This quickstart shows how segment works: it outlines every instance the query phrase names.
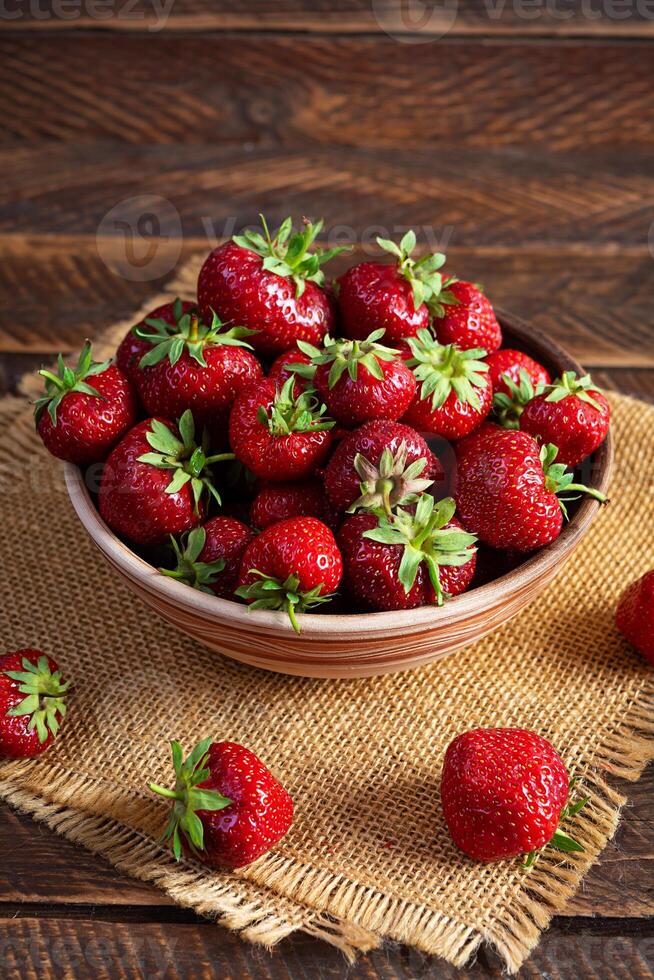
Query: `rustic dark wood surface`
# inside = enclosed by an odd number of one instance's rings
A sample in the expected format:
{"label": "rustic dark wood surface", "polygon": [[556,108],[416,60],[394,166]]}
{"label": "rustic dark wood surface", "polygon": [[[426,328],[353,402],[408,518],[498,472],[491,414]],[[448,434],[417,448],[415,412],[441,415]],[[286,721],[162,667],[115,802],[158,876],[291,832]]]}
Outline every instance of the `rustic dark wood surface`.
{"label": "rustic dark wood surface", "polygon": [[[326,216],[329,236],[345,235],[363,255],[376,233],[397,234],[414,225],[424,244],[442,244],[459,273],[484,283],[492,299],[555,336],[589,367],[603,385],[654,402],[654,113],[651,78],[654,55],[654,4],[579,0],[565,4],[453,0],[422,9],[394,0],[174,0],[165,19],[153,2],[115,2],[101,18],[85,0],[71,18],[55,0],[6,6],[19,15],[0,18],[0,103],[4,107],[0,149],[0,392],[16,391],[19,377],[136,308],[169,280],[177,263],[265,211],[274,221],[289,212]],[[458,971],[397,946],[365,956],[349,969],[340,953],[304,936],[287,939],[272,955],[246,946],[228,932],[172,905],[160,892],[117,875],[102,861],[0,805],[0,975],[8,977],[112,977],[403,978],[458,976]],[[654,775],[651,768],[639,783],[624,788],[630,801],[617,836],[521,972],[521,977],[649,977],[654,975]],[[131,265],[126,242],[107,216],[117,205],[139,248],[139,226],[149,194],[166,200],[154,207],[161,221],[155,260],[139,280],[115,272]],[[466,976],[500,977],[500,961],[484,950]]]}

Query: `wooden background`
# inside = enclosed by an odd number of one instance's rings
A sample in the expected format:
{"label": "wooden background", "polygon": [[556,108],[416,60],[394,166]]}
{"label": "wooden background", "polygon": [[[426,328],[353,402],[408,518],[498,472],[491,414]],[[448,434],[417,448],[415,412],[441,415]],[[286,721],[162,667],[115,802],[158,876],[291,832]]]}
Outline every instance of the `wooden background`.
{"label": "wooden background", "polygon": [[[613,0],[546,0],[537,8],[518,0],[446,0],[421,18],[394,0],[174,0],[164,26],[153,1],[108,0],[100,16],[92,0],[17,0],[0,15],[0,92],[4,125],[0,133],[0,387],[12,392],[20,375],[136,308],[168,279],[176,263],[264,211],[273,220],[292,214],[326,215],[329,229],[346,226],[364,254],[373,233],[399,234],[409,226],[445,242],[453,270],[484,283],[492,299],[550,332],[586,364],[603,385],[654,401],[654,6]],[[0,806],[0,975],[10,977],[145,977],[404,978],[456,976],[458,972],[406,949],[385,949],[348,968],[339,953],[302,936],[283,943],[272,956],[244,945],[231,934],[169,904],[159,892],[121,878],[95,858]],[[630,803],[620,830],[565,915],[557,918],[521,976],[650,977],[654,968],[653,804],[651,772],[629,791]],[[153,208],[161,221],[153,262],[141,267],[152,194],[171,204]],[[483,951],[467,976],[500,976],[499,960]]]}

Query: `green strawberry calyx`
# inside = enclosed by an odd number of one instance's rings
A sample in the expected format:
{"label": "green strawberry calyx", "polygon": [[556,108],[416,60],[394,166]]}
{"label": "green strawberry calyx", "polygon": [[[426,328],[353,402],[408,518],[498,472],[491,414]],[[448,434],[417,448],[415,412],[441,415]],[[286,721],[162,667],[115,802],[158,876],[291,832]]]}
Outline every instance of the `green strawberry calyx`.
{"label": "green strawberry calyx", "polygon": [[429,463],[425,457],[420,457],[407,465],[408,448],[403,440],[395,453],[387,446],[383,451],[377,466],[372,463],[359,452],[354,459],[354,467],[360,479],[361,494],[347,509],[347,513],[358,511],[368,511],[385,513],[390,519],[395,507],[416,502],[421,494],[433,484],[433,480],[420,477]]}
{"label": "green strawberry calyx", "polygon": [[202,368],[207,366],[204,354],[205,348],[209,346],[226,346],[252,348],[243,338],[257,332],[246,327],[234,326],[228,329],[215,312],[210,326],[201,323],[197,314],[193,310],[183,314],[181,300],[177,299],[174,304],[175,328],[162,319],[152,318],[145,319],[145,325],[136,328],[136,335],[153,345],[140,359],[138,367],[143,368],[155,365],[167,358],[173,366],[177,363],[185,350]]}
{"label": "green strawberry calyx", "polygon": [[20,693],[25,694],[25,698],[6,712],[7,717],[31,716],[28,725],[28,731],[36,730],[40,744],[45,743],[50,734],[55,738],[66,712],[65,696],[70,686],[70,682],[63,681],[60,670],[52,671],[46,656],[40,656],[35,665],[26,657],[22,659],[23,671],[4,671],[5,675],[18,683]]}
{"label": "green strawberry calyx", "polygon": [[301,590],[298,576],[294,572],[283,581],[256,569],[249,569],[250,573],[258,577],[249,585],[241,586],[234,591],[236,595],[248,601],[250,610],[265,609],[286,612],[296,633],[301,633],[301,627],[296,615],[317,605],[328,602],[333,598],[332,594],[322,594],[324,587],[322,583],[309,590]]}
{"label": "green strawberry calyx", "polygon": [[173,762],[176,778],[174,791],[152,782],[147,785],[151,791],[167,799],[173,801],[169,820],[161,841],[172,840],[174,857],[179,861],[182,855],[182,835],[193,854],[204,851],[204,826],[197,811],[219,811],[230,805],[233,801],[214,790],[201,788],[200,784],[206,781],[211,775],[208,765],[210,747],[213,739],[207,738],[197,744],[185,761],[180,743],[176,741],[171,742]]}
{"label": "green strawberry calyx", "polygon": [[563,830],[560,825],[566,820],[576,815],[586,806],[591,798],[587,797],[572,802],[573,790],[578,782],[578,778],[572,778],[569,783],[567,802],[560,813],[559,825],[551,839],[543,847],[533,850],[527,854],[523,863],[523,868],[531,868],[539,854],[546,848],[550,846],[560,851],[568,853],[581,852],[585,850],[581,844]]}
{"label": "green strawberry calyx", "polygon": [[200,527],[191,530],[188,535],[183,536],[181,546],[171,534],[171,544],[177,564],[174,569],[159,568],[160,573],[185,583],[202,592],[213,594],[210,585],[216,581],[220,572],[225,569],[225,561],[222,557],[210,562],[202,562],[198,561],[206,541],[206,532],[204,528]]}
{"label": "green strawberry calyx", "polygon": [[331,364],[328,379],[328,385],[331,390],[346,372],[352,381],[357,381],[359,364],[363,367],[377,380],[383,381],[385,376],[382,363],[396,360],[399,356],[399,351],[377,343],[386,331],[382,328],[373,332],[364,340],[353,340],[345,338],[332,339],[325,335],[322,350],[304,341],[297,341],[298,348],[311,359],[311,364],[291,364],[288,369],[304,378],[311,380],[318,365]]}
{"label": "green strawberry calyx", "polygon": [[333,428],[336,423],[325,416],[327,409],[325,405],[320,403],[313,390],[306,390],[294,396],[295,377],[290,376],[281,389],[276,391],[271,404],[268,408],[262,404],[259,408],[257,414],[258,421],[274,436],[286,436],[296,433],[323,431]]}
{"label": "green strawberry calyx", "polygon": [[322,219],[315,224],[304,218],[302,231],[293,232],[292,217],[287,217],[272,236],[270,232],[264,216],[260,214],[264,235],[258,231],[247,229],[242,234],[233,237],[233,241],[239,246],[255,253],[263,259],[263,269],[285,278],[291,278],[295,284],[297,298],[301,297],[309,280],[322,288],[326,279],[321,266],[338,254],[348,250],[344,246],[327,249],[312,248],[317,237],[323,229],[324,223]]}
{"label": "green strawberry calyx", "polygon": [[45,379],[45,395],[36,400],[34,404],[34,416],[37,424],[44,410],[47,410],[53,425],[57,423],[57,409],[66,395],[71,392],[78,392],[102,399],[104,398],[97,389],[88,384],[86,380],[107,370],[111,361],[97,362],[92,361],[91,344],[87,339],[80,353],[76,366],[72,368],[65,364],[62,354],[57,355],[57,373],[43,368],[37,373]]}
{"label": "green strawberry calyx", "polygon": [[455,305],[459,302],[457,297],[447,288],[458,280],[454,277],[444,277],[438,270],[445,264],[446,256],[442,253],[431,253],[417,260],[411,257],[417,242],[415,233],[411,229],[403,237],[398,245],[391,240],[377,237],[377,244],[384,250],[395,256],[397,260],[398,270],[411,286],[415,311],[425,303],[432,318],[442,318],[445,314],[444,305]]}
{"label": "green strawberry calyx", "polygon": [[416,337],[406,338],[413,356],[406,362],[421,386],[419,395],[422,400],[431,399],[431,405],[434,410],[441,408],[452,391],[460,404],[470,404],[475,410],[480,410],[482,404],[477,390],[486,388],[489,383],[487,376],[489,368],[485,361],[486,351],[481,348],[462,350],[455,345],[442,345],[425,329],[420,329]]}
{"label": "green strawberry calyx", "polygon": [[[608,498],[598,490],[582,484],[574,483],[574,475],[564,464],[555,462],[558,452],[558,447],[551,443],[541,447],[540,454],[540,460],[545,476],[545,488],[558,496],[560,506],[566,520],[569,519],[566,504],[578,498],[579,494],[585,493],[602,503],[608,503]],[[559,494],[572,492],[574,496],[559,496]]]}
{"label": "green strawberry calyx", "polygon": [[166,488],[166,493],[173,494],[179,492],[186,484],[190,482],[197,514],[200,501],[205,493],[211,494],[218,504],[221,505],[221,498],[213,482],[213,475],[209,467],[214,463],[234,459],[234,455],[230,453],[207,455],[207,436],[205,431],[200,446],[195,442],[195,426],[191,410],[187,409],[178,421],[179,437],[165,423],[157,419],[151,421],[150,429],[146,433],[146,438],[153,451],[139,456],[138,461],[151,465],[159,469],[167,469],[173,471],[172,479]]}
{"label": "green strawberry calyx", "polygon": [[568,371],[563,373],[561,377],[555,380],[552,384],[545,387],[546,394],[545,401],[552,403],[556,403],[570,396],[574,396],[590,405],[598,411],[602,413],[602,406],[591,396],[593,391],[599,393],[599,388],[593,384],[590,374],[578,377],[574,371]]}
{"label": "green strawberry calyx", "polygon": [[420,498],[414,513],[400,509],[390,518],[385,515],[379,517],[378,527],[363,532],[363,537],[384,544],[403,546],[403,553],[397,576],[407,594],[414,586],[419,566],[424,563],[439,606],[443,604],[445,597],[440,580],[440,566],[461,566],[467,564],[473,556],[471,549],[477,537],[457,527],[448,527],[455,513],[455,501],[450,496],[436,503],[431,495],[424,493]]}
{"label": "green strawberry calyx", "polygon": [[493,400],[493,408],[494,414],[499,424],[506,429],[518,429],[520,417],[525,407],[535,396],[544,393],[545,385],[541,382],[534,388],[533,382],[524,368],[519,369],[519,382],[515,383],[507,373],[502,374],[502,379],[509,390],[509,394],[501,391],[495,394]]}

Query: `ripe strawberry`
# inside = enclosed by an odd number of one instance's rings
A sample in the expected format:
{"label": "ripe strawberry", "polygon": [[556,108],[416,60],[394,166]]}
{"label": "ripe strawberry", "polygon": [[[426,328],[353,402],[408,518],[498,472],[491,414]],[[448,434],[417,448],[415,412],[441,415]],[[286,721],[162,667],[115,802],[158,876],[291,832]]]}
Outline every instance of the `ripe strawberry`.
{"label": "ripe strawberry", "polygon": [[515,385],[519,384],[523,376],[522,371],[526,374],[534,389],[549,384],[551,380],[550,375],[546,368],[524,352],[505,348],[488,353],[486,360],[489,370],[489,377],[495,395],[500,392],[510,396],[511,390],[507,383],[507,378]]}
{"label": "ripe strawberry", "polygon": [[102,475],[99,493],[99,509],[102,517],[113,531],[137,545],[150,546],[164,543],[170,535],[180,534],[201,523],[205,513],[205,496],[210,493],[220,504],[220,498],[213,484],[210,465],[232,455],[206,456],[206,442],[198,446],[195,441],[195,428],[191,412],[187,410],[179,420],[179,427],[164,419],[147,419],[131,429],[109,456]]}
{"label": "ripe strawberry", "polygon": [[647,661],[654,665],[654,570],[648,572],[627,587],[621,595],[616,611],[616,625],[626,638]]}
{"label": "ripe strawberry", "polygon": [[383,329],[388,343],[395,344],[404,338],[415,336],[419,329],[428,327],[432,316],[443,314],[443,303],[454,300],[449,291],[450,279],[445,279],[439,271],[445,261],[445,256],[438,252],[416,260],[410,257],[416,245],[416,235],[410,230],[403,238],[399,246],[389,240],[378,238],[377,242],[382,249],[392,254],[398,260],[394,266],[378,262],[364,262],[350,268],[338,281],[338,300],[344,334],[350,338],[363,340],[372,332]]}
{"label": "ripe strawberry", "polygon": [[149,790],[173,801],[169,822],[164,833],[164,840],[172,839],[174,856],[179,860],[183,850],[212,868],[236,869],[251,863],[268,851],[286,835],[293,822],[293,804],[290,796],[253,752],[238,744],[229,742],[214,742],[207,739],[197,744],[184,762],[181,745],[175,741],[171,742],[176,782],[174,791],[150,782]]}
{"label": "ripe strawberry", "polygon": [[301,377],[291,369],[293,365],[311,365],[311,357],[304,353],[296,347],[279,355],[273,362],[268,372],[267,377],[274,382],[278,389],[281,389],[291,376],[295,379],[295,384],[292,390],[294,398],[301,392],[313,386],[312,382],[314,371],[310,372],[311,378]]}
{"label": "ripe strawberry", "polygon": [[232,599],[239,573],[241,560],[245,549],[254,536],[254,532],[245,524],[233,517],[220,515],[212,518],[201,527],[197,527],[189,532],[181,547],[173,536],[171,542],[176,560],[176,567],[172,569],[159,568],[163,574],[185,583],[201,591],[214,594],[222,598]]}
{"label": "ripe strawberry", "polygon": [[488,367],[483,359],[485,352],[480,349],[461,350],[454,345],[444,346],[434,340],[428,331],[422,329],[416,337],[408,340],[412,356],[407,362],[421,386],[402,421],[420,431],[432,433],[451,440],[459,439],[469,434],[480,425],[489,413],[492,405],[492,388],[487,375]]}
{"label": "ripe strawberry", "polygon": [[325,524],[313,517],[299,517],[282,521],[268,527],[248,545],[242,560],[237,595],[246,600],[252,609],[286,610],[295,632],[301,632],[296,615],[318,604],[327,602],[340,583],[342,575],[342,559],[333,534]]}
{"label": "ripe strawberry", "polygon": [[280,481],[300,479],[310,476],[326,459],[332,440],[331,429],[335,422],[324,417],[325,410],[310,393],[303,392],[295,399],[292,395],[294,381],[291,377],[279,392],[271,379],[265,379],[248,387],[235,400],[229,419],[229,442],[236,457],[259,478]]}
{"label": "ripe strawberry", "polygon": [[320,480],[313,478],[301,481],[280,483],[265,483],[259,487],[251,504],[250,517],[252,525],[260,530],[278,522],[292,517],[313,516],[322,520],[329,525],[331,521],[326,518],[334,517]]}
{"label": "ripe strawberry", "polygon": [[546,739],[531,731],[515,728],[474,729],[457,736],[446,750],[441,783],[441,802],[448,829],[456,846],[474,860],[487,862],[527,855],[526,866],[531,866],[540,849],[549,844],[559,850],[567,852],[583,851],[583,847],[558,827],[562,821],[577,814],[588,800],[566,803],[576,780],[570,781],[565,765],[559,755]]}
{"label": "ripe strawberry", "polygon": [[378,420],[367,423],[345,437],[336,448],[325,470],[325,489],[333,505],[341,511],[364,508],[369,509],[383,508],[389,514],[397,504],[408,504],[416,499],[416,495],[435,483],[441,490],[446,480],[439,461],[422,437],[408,426],[397,422]]}
{"label": "ripe strawberry", "polygon": [[474,535],[467,533],[454,517],[455,505],[451,497],[436,503],[430,494],[421,494],[414,513],[398,508],[395,515],[378,517],[373,514],[358,514],[348,518],[339,531],[338,540],[343,556],[346,591],[367,608],[378,611],[415,608],[427,604],[443,604],[444,598],[461,593],[469,586],[475,571]]}
{"label": "ripe strawberry", "polygon": [[502,343],[502,332],[492,306],[487,298],[479,288],[471,283],[455,279],[449,286],[448,291],[454,298],[454,303],[445,303],[442,313],[433,318],[432,327],[440,343],[445,345],[454,344],[461,349],[484,349],[487,353],[499,349]]}
{"label": "ripe strawberry", "polygon": [[45,380],[46,394],[36,401],[34,415],[37,430],[46,448],[57,457],[79,465],[86,465],[103,460],[112,447],[135,422],[137,415],[136,401],[129,381],[120,369],[108,362],[100,363],[92,361],[91,346],[88,340],[84,345],[75,368],[66,367],[61,354],[58,358],[58,374],[45,369],[38,372]]}
{"label": "ripe strawberry", "polygon": [[66,713],[65,695],[70,685],[62,679],[61,674],[54,660],[35,649],[23,649],[0,656],[0,756],[14,759],[35,757],[45,751],[56,737]]}
{"label": "ripe strawberry", "polygon": [[203,319],[209,323],[215,311],[222,320],[242,325],[256,332],[252,339],[252,345],[260,354],[273,355],[288,350],[300,339],[319,344],[324,334],[333,332],[335,321],[333,308],[329,297],[323,289],[324,275],[321,266],[343,249],[309,250],[323,226],[322,220],[314,225],[307,222],[302,231],[292,234],[292,223],[290,217],[284,221],[272,238],[264,219],[261,215],[265,236],[250,230],[214,250],[205,261],[198,279],[198,300]]}
{"label": "ripe strawberry", "polygon": [[460,443],[457,448],[457,487],[456,491],[457,513],[467,529],[476,534],[480,540],[495,548],[528,552],[551,542],[560,534],[567,500],[575,498],[558,498],[558,494],[572,491],[585,492],[601,501],[606,500],[598,491],[572,482],[573,476],[563,465],[556,462],[557,450],[553,444],[541,447],[528,433],[511,431],[487,422],[479,431]]}
{"label": "ripe strawberry", "polygon": [[[502,379],[502,389],[495,392],[493,398],[493,414],[496,421],[503,427],[509,429],[520,429],[520,418],[527,404],[544,390],[545,385],[541,383],[534,385],[532,378],[525,368],[520,368],[518,372],[518,380],[514,381],[507,372]],[[503,354],[501,350],[496,354]]]}
{"label": "ripe strawberry", "polygon": [[152,321],[156,321],[163,331],[166,327],[175,328],[182,317],[196,310],[196,305],[189,301],[183,301],[177,298],[174,302],[170,302],[156,308],[143,320],[131,328],[121,342],[116,352],[116,364],[134,384],[139,373],[139,363],[141,359],[151,348],[150,342],[142,337],[138,332],[152,325]]}
{"label": "ripe strawberry", "polygon": [[574,468],[603,442],[608,432],[610,420],[610,407],[605,397],[592,382],[589,374],[579,378],[570,370],[527,403],[520,417],[520,428],[544,442],[557,444],[559,451],[558,460]]}

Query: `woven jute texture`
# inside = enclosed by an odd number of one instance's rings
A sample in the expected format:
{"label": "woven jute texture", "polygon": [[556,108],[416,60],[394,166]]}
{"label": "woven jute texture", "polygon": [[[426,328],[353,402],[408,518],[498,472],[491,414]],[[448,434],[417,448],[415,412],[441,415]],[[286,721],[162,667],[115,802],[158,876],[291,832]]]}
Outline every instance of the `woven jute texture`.
{"label": "woven jute texture", "polygon": [[[242,932],[245,939],[271,945],[298,928],[324,938],[351,955],[391,937],[463,966],[482,941],[495,945],[510,971],[517,970],[556,911],[561,909],[616,829],[622,799],[606,782],[613,774],[635,780],[654,751],[653,674],[616,634],[611,617],[621,585],[654,565],[653,507],[654,407],[612,395],[617,453],[611,506],[604,508],[575,556],[550,588],[511,624],[464,651],[412,673],[349,681],[308,680],[259,672],[202,649],[148,611],[102,561],[77,522],[65,493],[61,468],[39,446],[23,399],[0,404],[3,521],[0,534],[2,636],[6,650],[32,645],[52,653],[76,685],[62,736],[41,760],[0,765],[0,797],[106,858],[123,871],[161,887],[177,901]],[[439,775],[446,746],[457,733],[478,726],[525,726],[550,738],[581,782],[580,790],[592,800],[576,820],[575,833],[587,850],[567,859],[547,851],[528,872],[516,861],[481,867],[461,856],[448,838],[439,803]],[[291,792],[296,804],[296,824],[274,852],[235,874],[209,872],[188,859],[176,866],[158,840],[166,817],[166,805],[146,791],[147,780],[170,781],[169,740],[177,737],[187,749],[207,735],[243,742],[259,754]],[[192,272],[171,290],[191,294]],[[112,329],[112,341],[125,325]]]}

